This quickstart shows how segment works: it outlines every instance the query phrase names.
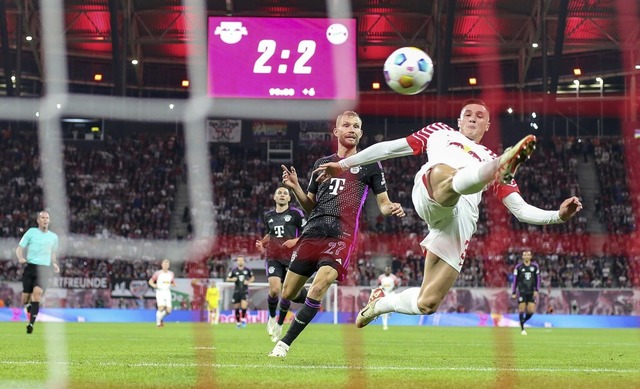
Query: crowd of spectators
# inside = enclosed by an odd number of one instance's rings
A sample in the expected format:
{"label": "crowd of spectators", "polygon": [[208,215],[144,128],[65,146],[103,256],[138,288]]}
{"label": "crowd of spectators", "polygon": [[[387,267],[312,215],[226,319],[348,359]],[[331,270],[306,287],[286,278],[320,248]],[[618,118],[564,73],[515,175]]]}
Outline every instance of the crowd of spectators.
{"label": "crowd of spectators", "polygon": [[601,195],[594,206],[596,215],[601,223],[603,223],[610,234],[626,234],[636,230],[635,217],[631,204],[627,184],[624,143],[621,138],[600,138],[594,140],[594,155],[599,184],[601,189]]}
{"label": "crowd of spectators", "polygon": [[[461,287],[504,286],[508,284],[517,248],[525,244],[531,246],[543,271],[543,282],[550,287],[630,287],[638,276],[629,273],[625,255],[605,249],[604,254],[592,254],[586,230],[589,222],[601,222],[610,234],[625,234],[636,231],[626,183],[623,144],[619,138],[595,139],[587,145],[572,138],[539,139],[537,152],[520,170],[517,180],[523,196],[529,203],[545,209],[557,209],[562,200],[570,196],[582,196],[576,172],[581,158],[595,158],[602,194],[595,206],[596,221],[589,221],[582,214],[565,224],[549,226],[533,226],[518,222],[489,192],[484,196],[476,237],[469,247],[465,265],[455,285]],[[184,210],[173,210],[177,187],[185,181],[184,148],[183,138],[174,134],[155,135],[141,132],[97,142],[66,142],[64,148],[64,164],[70,211],[70,232],[100,238],[143,239],[168,239],[172,212],[181,212],[182,222],[188,224],[199,206]],[[213,250],[195,265],[189,260],[177,271],[178,276],[213,278],[223,277],[237,253],[258,255],[253,244],[264,232],[262,213],[273,207],[272,192],[281,180],[280,164],[267,163],[264,147],[245,148],[240,144],[212,144],[210,146],[213,201],[218,239]],[[417,243],[429,232],[424,222],[416,215],[411,202],[413,176],[424,161],[424,156],[384,160],[383,165],[391,199],[401,203],[408,215],[403,219],[381,217],[374,206],[366,206],[357,253],[361,253],[347,283],[353,285],[371,285],[387,263],[405,286],[421,285],[424,258]],[[33,223],[34,213],[44,205],[36,133],[3,131],[2,139],[5,150],[0,156],[0,195],[7,200],[0,203],[0,236],[18,239]],[[61,275],[147,279],[158,266],[154,261],[110,259],[64,258]],[[296,166],[303,189],[307,185],[312,164],[320,157],[331,152],[330,145],[296,148],[291,165]],[[20,280],[20,269],[16,261],[0,261],[2,280]],[[384,254],[384,265],[371,259]],[[372,140],[363,139],[364,146]]]}
{"label": "crowd of spectators", "polygon": [[[79,143],[64,143],[63,158],[69,209],[69,227],[71,233],[107,238],[116,237],[139,239],[168,239],[170,221],[174,203],[178,178],[182,175],[181,166],[184,150],[183,143],[179,137],[154,135],[141,132],[118,138],[107,137],[103,142]],[[38,149],[37,134],[33,131],[17,131],[2,137],[7,150],[0,155],[0,182],[7,183],[0,186],[0,194],[5,199],[11,199],[0,204],[0,230],[3,237],[20,237],[33,222],[35,213],[43,207],[43,185],[40,173],[41,162]]]}

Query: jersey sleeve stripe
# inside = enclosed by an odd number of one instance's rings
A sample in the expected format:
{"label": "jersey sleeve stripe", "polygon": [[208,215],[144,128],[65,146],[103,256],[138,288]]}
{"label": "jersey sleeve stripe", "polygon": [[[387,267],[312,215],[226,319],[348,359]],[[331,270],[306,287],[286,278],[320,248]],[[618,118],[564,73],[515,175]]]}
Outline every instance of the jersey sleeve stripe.
{"label": "jersey sleeve stripe", "polygon": [[428,140],[431,135],[435,132],[445,130],[445,131],[454,130],[446,124],[439,122],[436,123],[433,123],[419,130],[406,137],[407,142],[413,151],[413,155],[417,155],[421,154],[426,153]]}

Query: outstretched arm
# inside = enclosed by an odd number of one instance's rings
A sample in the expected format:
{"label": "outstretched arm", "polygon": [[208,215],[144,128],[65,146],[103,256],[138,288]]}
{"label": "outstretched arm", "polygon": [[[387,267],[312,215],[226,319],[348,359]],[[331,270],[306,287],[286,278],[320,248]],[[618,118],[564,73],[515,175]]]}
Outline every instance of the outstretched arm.
{"label": "outstretched arm", "polygon": [[379,142],[351,156],[337,162],[326,163],[319,166],[312,174],[318,174],[317,181],[321,182],[329,178],[336,176],[352,167],[364,165],[388,159],[411,155],[415,152],[404,137],[394,140]]}
{"label": "outstretched arm", "polygon": [[582,205],[578,198],[574,196],[564,200],[560,206],[559,210],[554,211],[544,210],[529,204],[521,197],[519,193],[514,192],[503,198],[502,202],[517,219],[521,222],[538,225],[551,224],[558,224],[567,221],[582,209]]}
{"label": "outstretched arm", "polygon": [[412,155],[414,152],[405,138],[400,138],[398,139],[380,142],[370,146],[363,150],[351,156],[340,161],[339,163],[345,171],[350,167],[365,165],[383,160],[405,156]]}

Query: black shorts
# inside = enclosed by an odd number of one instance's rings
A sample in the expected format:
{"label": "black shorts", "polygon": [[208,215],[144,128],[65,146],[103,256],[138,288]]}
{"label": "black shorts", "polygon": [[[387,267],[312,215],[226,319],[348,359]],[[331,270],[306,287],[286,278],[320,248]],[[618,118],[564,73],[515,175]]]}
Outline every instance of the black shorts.
{"label": "black shorts", "polygon": [[240,301],[244,301],[248,300],[248,291],[234,291],[234,293],[232,299],[232,304],[238,304],[242,302]]}
{"label": "black shorts", "polygon": [[518,295],[518,303],[536,303],[535,299],[534,294],[533,292],[528,292],[522,293],[524,292],[519,292]]}
{"label": "black shorts", "polygon": [[279,277],[283,282],[290,263],[288,260],[266,260],[266,274],[267,278],[275,277]]}
{"label": "black shorts", "polygon": [[336,270],[339,274],[337,280],[342,281],[346,278],[350,255],[353,249],[353,245],[349,242],[336,237],[302,237],[298,242],[292,255],[289,271],[307,277],[311,277],[321,266],[330,266]]}
{"label": "black shorts", "polygon": [[31,264],[27,264],[25,268],[24,268],[22,280],[23,286],[23,293],[29,293],[29,294],[33,292],[34,287],[40,287],[43,291],[47,289],[48,285],[53,274],[53,268],[50,266],[37,265]]}

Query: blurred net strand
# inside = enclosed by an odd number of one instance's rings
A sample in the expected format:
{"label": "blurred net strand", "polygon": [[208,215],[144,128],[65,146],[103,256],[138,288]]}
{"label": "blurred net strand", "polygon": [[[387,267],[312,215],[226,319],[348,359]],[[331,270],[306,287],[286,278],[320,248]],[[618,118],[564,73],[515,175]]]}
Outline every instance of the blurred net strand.
{"label": "blurred net strand", "polygon": [[[215,229],[215,214],[213,204],[213,194],[206,138],[206,130],[204,124],[207,117],[207,108],[208,104],[206,91],[207,79],[206,73],[207,69],[205,60],[195,61],[194,58],[204,58],[203,53],[207,52],[207,42],[206,38],[207,26],[207,12],[186,12],[193,24],[194,38],[187,46],[188,50],[188,74],[193,83],[190,99],[184,112],[183,121],[185,125],[185,150],[189,187],[189,196],[194,224],[194,238],[192,247],[193,255],[200,256],[205,253],[198,252],[204,247],[198,243],[206,240],[210,236],[216,236]],[[204,0],[186,0],[185,5],[188,10],[207,10]]]}
{"label": "blurred net strand", "polygon": [[[69,95],[59,95],[66,104],[51,98],[51,107],[61,103],[60,116],[96,117],[115,120],[151,122],[174,122],[178,119],[185,117],[189,100],[176,99],[143,98],[104,96],[74,93]],[[259,100],[251,101],[235,99],[215,100],[207,96],[201,103],[207,118],[215,117],[224,118],[245,119],[310,120],[333,120],[338,113],[353,108],[353,102],[336,100],[328,101],[315,100],[311,101],[277,101]],[[0,119],[12,121],[36,121],[36,116],[43,104],[37,99],[10,97],[3,97],[0,101]],[[174,105],[174,109],[169,109],[170,104]],[[204,120],[199,126],[205,126]]]}
{"label": "blurred net strand", "polygon": [[[49,210],[51,219],[56,221],[56,232],[61,239],[61,254],[64,255],[64,243],[68,234],[68,207],[66,198],[62,140],[60,122],[60,111],[56,105],[59,100],[61,105],[66,100],[67,72],[66,51],[64,38],[64,3],[60,0],[41,2],[44,60],[44,78],[46,87],[44,97],[41,101],[38,130],[41,161],[44,198],[44,204]],[[69,373],[66,361],[68,360],[66,335],[64,327],[58,326],[53,327],[49,326],[41,328],[45,333],[45,340],[48,372],[45,387],[67,387]]]}

